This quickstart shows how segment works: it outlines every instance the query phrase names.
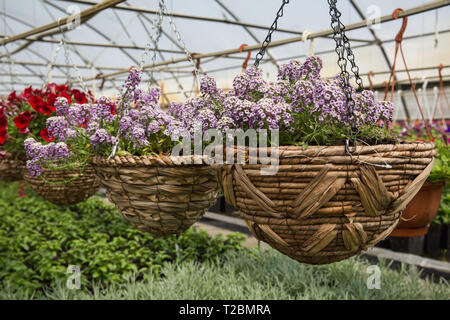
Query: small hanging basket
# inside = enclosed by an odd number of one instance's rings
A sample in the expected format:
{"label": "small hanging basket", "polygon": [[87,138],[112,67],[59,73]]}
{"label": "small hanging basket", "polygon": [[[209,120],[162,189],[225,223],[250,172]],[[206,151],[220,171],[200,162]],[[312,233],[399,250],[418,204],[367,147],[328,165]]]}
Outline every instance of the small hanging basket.
{"label": "small hanging basket", "polygon": [[32,176],[24,169],[24,177],[33,190],[48,201],[58,205],[67,205],[79,203],[87,199],[96,193],[99,188],[99,182],[91,165],[88,165],[84,170],[78,169],[62,169],[58,170],[44,169],[43,173],[39,176]]}
{"label": "small hanging basket", "polygon": [[7,152],[5,156],[0,158],[0,180],[2,181],[9,182],[18,181],[23,179],[23,172],[25,168],[25,161],[20,159],[15,158],[11,153]]}
{"label": "small hanging basket", "polygon": [[[369,146],[358,146],[352,157],[347,154],[344,146],[309,146],[303,151],[302,147],[290,146],[279,147],[279,163],[278,172],[273,175],[261,175],[260,169],[268,166],[259,164],[227,165],[222,168],[221,181],[227,203],[236,207],[252,233],[258,239],[267,243],[281,252],[298,261],[313,264],[324,264],[339,261],[355,255],[380,241],[390,234],[397,224],[402,211],[419,190],[431,171],[436,153],[433,143],[417,142],[404,142],[400,144],[392,144]],[[370,164],[384,165],[388,163],[392,168],[378,167]]]}
{"label": "small hanging basket", "polygon": [[148,232],[154,236],[165,236],[183,232],[202,217],[206,210],[214,205],[218,191],[218,182],[217,169],[207,165],[199,164],[186,165],[174,163],[170,157],[164,156],[116,156],[111,159],[104,157],[93,157],[92,163],[103,187],[107,190],[108,199],[115,204],[121,216],[132,223],[139,230]]}

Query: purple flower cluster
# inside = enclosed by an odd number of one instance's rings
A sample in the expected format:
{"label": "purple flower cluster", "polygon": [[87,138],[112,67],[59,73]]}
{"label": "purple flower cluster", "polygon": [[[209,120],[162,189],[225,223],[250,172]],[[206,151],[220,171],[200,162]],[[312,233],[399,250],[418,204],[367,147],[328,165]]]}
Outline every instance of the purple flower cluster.
{"label": "purple flower cluster", "polygon": [[[229,129],[278,129],[290,134],[295,132],[298,122],[306,117],[313,118],[319,125],[325,123],[330,126],[349,127],[353,125],[381,127],[392,121],[393,107],[389,102],[377,102],[372,92],[368,91],[357,92],[352,86],[351,92],[354,103],[352,112],[350,112],[343,87],[343,83],[339,76],[329,80],[321,79],[320,74],[323,64],[319,57],[314,56],[308,58],[302,63],[295,59],[280,67],[277,81],[273,83],[268,83],[263,79],[262,70],[253,66],[235,77],[233,81],[233,88],[226,93],[217,86],[215,80],[208,76],[201,79],[200,90],[200,96],[186,100],[183,104],[177,103],[172,103],[169,109],[170,114],[180,119],[184,127],[188,128],[191,133],[196,129],[206,130],[216,128],[224,132]],[[301,131],[300,135],[310,133]]]}
{"label": "purple flower cluster", "polygon": [[29,138],[24,141],[24,146],[28,160],[26,164],[28,170],[30,175],[39,176],[43,171],[42,165],[47,162],[55,161],[56,162],[64,160],[70,158],[72,154],[69,150],[67,144],[63,142],[53,143],[53,142],[46,145],[36,142],[33,138]]}
{"label": "purple flower cluster", "polygon": [[[161,93],[161,88],[153,88],[146,92],[138,87],[141,80],[141,72],[136,69],[131,69],[128,77],[123,87],[121,96],[114,101],[105,97],[100,98],[95,104],[69,104],[65,98],[59,98],[56,102],[56,116],[48,118],[47,123],[48,130],[57,143],[43,145],[33,140],[28,140],[25,146],[29,160],[28,165],[30,172],[37,175],[42,172],[41,165],[49,161],[66,160],[73,156],[75,161],[81,155],[92,154],[108,155],[117,141],[123,142],[118,146],[128,152],[143,154],[143,148],[147,148],[152,141],[158,143],[163,140],[170,142],[173,135],[179,136],[186,130],[183,121],[178,120],[172,115],[162,110],[158,105]],[[196,116],[206,121],[211,116],[204,110],[197,110]],[[154,148],[159,152],[171,144],[169,142],[166,146]],[[208,89],[217,93],[222,91],[212,87]],[[185,118],[185,113],[180,110],[180,114]],[[84,152],[76,152],[82,148]]]}

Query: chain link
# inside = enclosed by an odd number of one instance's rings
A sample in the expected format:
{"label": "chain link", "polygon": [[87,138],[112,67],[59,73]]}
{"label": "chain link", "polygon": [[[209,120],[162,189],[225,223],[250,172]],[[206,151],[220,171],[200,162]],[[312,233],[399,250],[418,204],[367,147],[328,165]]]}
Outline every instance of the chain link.
{"label": "chain link", "polygon": [[[61,49],[64,48],[65,61],[67,65],[72,67],[75,71],[76,76],[79,84],[84,92],[87,93],[88,91],[86,87],[80,72],[78,68],[73,61],[70,55],[68,48],[64,30],[62,29],[60,24],[59,28],[61,33],[61,38],[58,44],[48,65],[47,76],[41,89],[45,89],[48,84],[51,74],[53,66],[56,62],[57,57]],[[71,85],[71,73],[69,68],[67,74],[68,81]]]}
{"label": "chain link", "polygon": [[149,73],[149,85],[148,83],[149,89],[151,85],[151,81],[153,78],[154,68],[156,61],[156,55],[158,47],[158,44],[162,34],[163,10],[163,6],[159,1],[158,17],[156,21],[152,20],[152,32],[150,36],[150,41],[148,41],[143,52],[139,66],[139,70],[143,69],[145,63],[145,59],[153,45],[152,57],[151,55],[152,67]]}
{"label": "chain link", "polygon": [[57,46],[57,47],[53,53],[53,55],[49,62],[47,66],[47,75],[44,81],[44,83],[42,87],[42,89],[45,89],[46,88],[48,84],[50,79],[51,73],[53,66],[56,62],[56,59],[59,53],[63,46],[63,40],[62,37]]}
{"label": "chain link", "polygon": [[359,75],[359,67],[355,64],[354,55],[351,49],[350,43],[345,33],[345,25],[340,21],[341,13],[337,8],[337,0],[328,0],[329,8],[329,12],[331,19],[331,27],[333,30],[333,38],[336,42],[336,46],[335,50],[338,56],[337,63],[341,70],[340,77],[343,83],[343,89],[346,97],[347,111],[347,116],[351,123],[350,136],[346,143],[346,151],[350,154],[354,152],[349,149],[349,140],[353,141],[355,149],[356,147],[356,138],[358,131],[356,124],[356,119],[354,114],[355,102],[352,96],[353,92],[350,82],[350,76],[347,70],[347,61],[349,61],[351,65],[350,69],[355,76],[355,80],[358,86],[358,91],[362,90],[363,88],[362,80]]}
{"label": "chain link", "polygon": [[277,13],[276,17],[270,28],[268,33],[259,51],[256,56],[256,58],[254,64],[255,66],[259,66],[260,61],[261,61],[264,56],[267,47],[270,43],[272,39],[272,35],[275,30],[277,29],[278,23],[278,19],[283,16],[283,10],[285,5],[289,3],[289,0],[283,0],[283,2]]}
{"label": "chain link", "polygon": [[169,13],[167,8],[164,2],[164,0],[159,0],[161,5],[163,6],[163,11],[168,18],[171,27],[177,38],[178,43],[180,44],[186,54],[189,61],[193,66],[194,68],[194,76],[197,77],[202,72],[198,69],[196,64],[192,56],[191,52],[187,49],[186,45],[182,39],[181,35],[177,29],[172,17]]}
{"label": "chain link", "polygon": [[[62,37],[61,39],[63,43],[65,55],[67,63],[67,64],[71,65],[75,72],[76,78],[77,76],[78,83],[81,87],[83,91],[83,92],[87,93],[88,91],[78,68],[71,58],[67,45],[66,37],[65,36],[65,32],[62,31]],[[68,74],[69,79],[69,81],[71,77],[70,70]]]}

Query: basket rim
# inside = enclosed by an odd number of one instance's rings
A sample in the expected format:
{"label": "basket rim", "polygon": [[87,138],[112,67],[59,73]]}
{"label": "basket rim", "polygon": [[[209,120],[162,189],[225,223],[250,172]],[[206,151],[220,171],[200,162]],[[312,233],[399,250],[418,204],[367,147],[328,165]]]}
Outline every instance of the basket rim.
{"label": "basket rim", "polygon": [[[145,155],[139,156],[135,155],[115,156],[112,158],[96,155],[89,160],[91,164],[99,166],[150,166],[165,167],[178,166],[182,167],[205,166],[222,166],[218,164],[211,165],[204,161],[209,158],[204,155],[176,156],[160,155]],[[430,151],[436,148],[432,141],[405,141],[394,144],[382,144],[370,146],[357,146],[352,155],[375,154],[379,152],[413,152]],[[313,153],[317,156],[325,156],[329,155],[344,156],[349,156],[346,152],[344,145],[322,146],[314,146],[304,148],[301,146],[279,146],[278,149],[280,159],[287,155],[289,157],[302,156]],[[239,148],[245,149],[245,153],[254,150],[266,149],[268,157],[271,153],[271,147],[240,147],[235,146],[231,147],[226,147],[224,151],[233,150],[236,154]]]}

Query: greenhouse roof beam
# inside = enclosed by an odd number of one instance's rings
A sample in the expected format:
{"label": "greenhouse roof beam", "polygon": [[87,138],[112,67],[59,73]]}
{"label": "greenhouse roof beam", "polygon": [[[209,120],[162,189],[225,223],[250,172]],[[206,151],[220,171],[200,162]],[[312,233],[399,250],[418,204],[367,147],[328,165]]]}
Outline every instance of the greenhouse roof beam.
{"label": "greenhouse roof beam", "polygon": [[[450,4],[450,0],[440,0],[438,1],[434,1],[405,10],[399,13],[399,18],[413,15],[440,8]],[[239,47],[231,49],[207,53],[196,55],[196,58],[201,58],[226,55],[231,54],[240,53]],[[303,37],[299,36],[289,38],[275,41],[269,43],[268,47],[274,47],[292,43],[301,41]],[[311,39],[325,36],[333,34],[333,29],[326,29],[316,32],[314,32],[307,38]],[[353,23],[346,26],[347,31],[358,29],[366,27],[368,20],[366,19],[359,22]],[[184,57],[183,58],[173,59],[156,63],[155,66],[159,66],[173,64],[187,61],[189,59]],[[128,68],[123,70],[100,76],[105,78],[112,77],[128,72]],[[391,14],[380,17],[380,23],[382,23],[394,20]],[[248,46],[243,48],[242,51],[256,50],[260,48],[261,44]],[[147,65],[144,68],[154,67],[151,65]],[[87,78],[85,81],[93,80],[93,78]]]}
{"label": "greenhouse roof beam", "polygon": [[[271,27],[255,24],[249,23],[217,18],[200,16],[183,14],[177,13],[164,13],[164,15],[169,15],[176,18],[181,18],[220,23],[229,24],[252,28],[265,30],[268,31]],[[113,8],[119,10],[123,10],[151,14],[155,15],[158,14],[158,11],[144,8],[138,8],[130,5],[128,6],[118,5]],[[88,0],[62,0],[76,3],[93,5],[97,3],[96,1]],[[301,35],[302,31],[293,30],[289,29],[279,28],[276,31],[285,33]],[[351,39],[349,40],[360,42],[368,42],[364,39]],[[331,35],[326,35],[322,37],[328,37]]]}
{"label": "greenhouse roof beam", "polygon": [[[0,40],[0,45],[4,45],[11,42],[23,39],[27,37],[31,36],[47,31],[54,29],[67,24],[70,20],[72,16],[68,16],[61,19],[39,27],[33,29],[10,37]],[[98,3],[91,7],[87,9],[80,12],[80,19],[84,19],[92,16],[98,13],[103,10],[114,6],[126,0],[105,0],[105,1]]]}

